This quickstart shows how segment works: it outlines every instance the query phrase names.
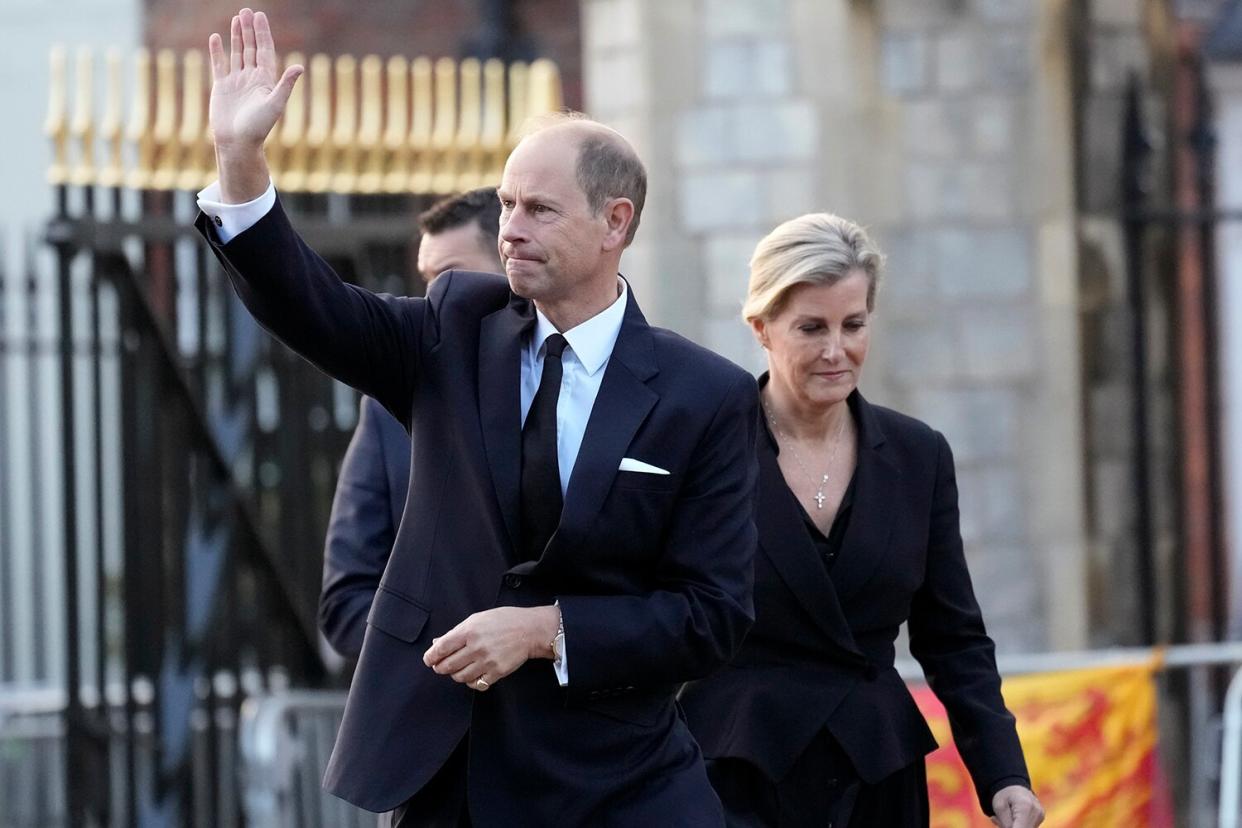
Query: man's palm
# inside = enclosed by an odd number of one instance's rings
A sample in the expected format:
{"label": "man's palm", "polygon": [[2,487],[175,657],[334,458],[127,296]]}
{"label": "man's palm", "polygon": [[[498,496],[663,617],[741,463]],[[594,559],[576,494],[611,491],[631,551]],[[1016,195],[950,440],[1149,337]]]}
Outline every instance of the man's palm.
{"label": "man's palm", "polygon": [[243,9],[232,19],[230,37],[230,53],[226,57],[221,38],[213,33],[209,41],[213,81],[210,100],[209,121],[217,146],[260,146],[284,110],[294,84],[302,72],[302,66],[289,66],[282,75],[278,74],[275,50],[267,18],[263,13],[253,13],[248,9]]}

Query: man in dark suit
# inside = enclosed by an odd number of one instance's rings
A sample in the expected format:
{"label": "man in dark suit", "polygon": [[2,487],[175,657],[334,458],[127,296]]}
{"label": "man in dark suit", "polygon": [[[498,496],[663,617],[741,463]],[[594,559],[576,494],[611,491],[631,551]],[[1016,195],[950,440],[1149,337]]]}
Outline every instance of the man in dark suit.
{"label": "man in dark suit", "polygon": [[283,109],[301,66],[279,74],[267,18],[244,9],[232,22],[230,57],[213,34],[211,119],[220,180],[200,194],[199,226],[248,308],[267,329],[323,370],[378,400],[413,433],[413,471],[404,519],[372,608],[347,707],[325,782],[330,791],[372,811],[397,808],[400,825],[721,825],[724,817],[673,696],[682,683],[717,668],[732,656],[750,625],[755,531],[752,519],[758,406],[755,379],[734,364],[646,322],[617,266],[636,229],[647,189],[644,167],[622,136],[591,121],[562,119],[525,137],[507,160],[501,186],[500,250],[507,278],[458,270],[439,276],[425,299],[378,296],[343,282],[294,232],[271,187],[261,144]]}
{"label": "man in dark suit", "polygon": [[[358,424],[341,466],[325,545],[323,587],[319,604],[319,626],[325,637],[338,653],[356,659],[361,652],[367,617],[386,565],[408,494],[411,444],[404,427],[374,399],[362,397]],[[419,215],[418,271],[428,285],[442,272],[457,269],[485,272],[501,272],[497,242],[500,207],[494,186],[445,197]]]}

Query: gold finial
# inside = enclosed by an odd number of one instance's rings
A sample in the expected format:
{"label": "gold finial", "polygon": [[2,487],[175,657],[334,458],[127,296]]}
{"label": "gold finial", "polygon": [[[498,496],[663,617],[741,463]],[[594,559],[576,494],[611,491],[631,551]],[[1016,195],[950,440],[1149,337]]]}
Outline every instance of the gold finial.
{"label": "gold finial", "polygon": [[474,189],[483,178],[480,139],[482,128],[482,71],[480,62],[475,58],[463,60],[460,70],[459,124],[455,144],[459,158],[458,173],[453,189],[459,190]]}
{"label": "gold finial", "polygon": [[312,58],[310,67],[311,93],[310,119],[307,134],[307,143],[312,155],[311,169],[306,182],[306,190],[313,192],[325,192],[329,189],[333,172],[333,146],[331,141],[332,111],[331,60],[327,55],[317,54]]}
{"label": "gold finial", "polygon": [[362,193],[378,193],[383,182],[384,165],[382,76],[383,64],[377,55],[367,55],[361,63],[361,92],[357,144],[361,157],[361,171],[357,181],[357,190]]}
{"label": "gold finial", "polygon": [[484,65],[484,78],[480,143],[483,157],[481,173],[481,179],[476,186],[489,186],[499,182],[507,154],[505,123],[505,66],[499,59],[490,59]]}
{"label": "gold finial", "polygon": [[163,49],[158,52],[156,62],[156,112],[153,131],[158,161],[151,182],[152,189],[165,190],[173,189],[176,184],[180,150],[176,127],[176,56],[172,49]]}
{"label": "gold finial", "polygon": [[333,190],[346,193],[354,191],[357,185],[358,160],[357,131],[357,62],[351,55],[343,55],[336,59],[336,103],[332,141],[336,155],[336,170],[330,182]]}
{"label": "gold finial", "polygon": [[[306,120],[307,116],[306,93],[307,79],[303,78],[294,86],[279,128],[278,154],[280,161],[273,177],[279,187],[289,191],[305,190],[309,164],[309,148],[307,142]],[[287,56],[285,65],[302,64],[304,59],[301,53],[293,52]]]}
{"label": "gold finial", "polygon": [[57,45],[52,47],[49,54],[49,95],[47,115],[44,126],[45,135],[49,138],[52,144],[52,160],[48,170],[48,181],[54,185],[62,185],[67,182],[69,174],[66,78],[67,64],[66,50],[63,46]]}
{"label": "gold finial", "polygon": [[404,192],[408,182],[409,168],[409,148],[407,143],[409,126],[409,98],[408,87],[409,67],[405,57],[391,57],[387,65],[387,102],[386,123],[383,141],[385,174],[382,188],[385,192],[394,193]]}
{"label": "gold finial", "polygon": [[89,47],[81,47],[77,53],[74,110],[74,115],[70,128],[70,135],[77,147],[77,162],[70,176],[71,183],[80,186],[89,186],[94,183],[96,174],[95,161],[93,103],[94,105],[93,64],[93,56]]}
{"label": "gold finial", "polygon": [[530,74],[528,65],[523,62],[515,62],[509,66],[508,105],[509,116],[508,121],[509,129],[506,143],[510,149],[517,144],[521,137],[521,131],[530,112],[528,108]]}
{"label": "gold finial", "polygon": [[104,162],[99,174],[99,184],[105,187],[119,187],[123,182],[123,140],[122,121],[123,87],[122,57],[118,49],[110,48],[105,57],[106,75],[105,99],[100,127],[100,135],[105,145]]}
{"label": "gold finial", "polygon": [[183,98],[181,116],[180,143],[184,151],[176,187],[183,190],[196,190],[208,184],[213,176],[213,166],[205,116],[205,84],[206,78],[204,57],[202,51],[194,49],[186,52],[183,59]]}
{"label": "gold finial", "polygon": [[452,59],[442,58],[435,63],[435,109],[432,142],[434,152],[435,166],[431,187],[431,192],[443,194],[450,193],[456,188],[456,172],[458,156],[455,140],[457,129],[457,98],[456,67]]}
{"label": "gold finial", "polygon": [[432,145],[434,115],[433,72],[431,60],[419,57],[411,63],[412,113],[409,141],[412,160],[409,190],[416,193],[425,193],[430,191],[436,163]]}
{"label": "gold finial", "polygon": [[151,61],[149,51],[143,47],[136,51],[134,60],[135,74],[134,96],[131,103],[130,118],[126,132],[127,138],[135,143],[135,162],[125,181],[131,189],[145,189],[149,187],[154,168],[155,154],[155,139],[150,127],[151,71]]}
{"label": "gold finial", "polygon": [[559,111],[563,108],[559,71],[555,63],[547,59],[540,59],[533,62],[530,67],[530,76],[531,96],[528,104],[531,114],[539,114]]}

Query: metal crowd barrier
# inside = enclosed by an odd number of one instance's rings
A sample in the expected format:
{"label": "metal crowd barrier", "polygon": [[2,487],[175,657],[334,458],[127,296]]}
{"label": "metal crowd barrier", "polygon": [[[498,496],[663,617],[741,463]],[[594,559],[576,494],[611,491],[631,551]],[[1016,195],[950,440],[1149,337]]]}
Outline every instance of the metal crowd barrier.
{"label": "metal crowd barrier", "polygon": [[376,828],[377,815],[356,808],[323,791],[321,781],[342,717],[346,696],[343,692],[295,690],[248,699],[242,707],[241,745],[246,823],[253,828],[319,828],[323,826]]}

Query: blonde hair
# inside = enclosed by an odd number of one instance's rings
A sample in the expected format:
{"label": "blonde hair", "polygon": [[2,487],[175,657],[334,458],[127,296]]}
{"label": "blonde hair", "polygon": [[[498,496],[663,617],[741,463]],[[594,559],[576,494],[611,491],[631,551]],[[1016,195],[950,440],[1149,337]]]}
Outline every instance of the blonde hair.
{"label": "blonde hair", "polygon": [[769,318],[781,312],[792,288],[803,284],[832,285],[856,271],[862,272],[868,280],[867,309],[872,312],[885,258],[861,226],[831,213],[809,213],[780,224],[758,243],[750,261],[750,280],[742,314],[744,321]]}

